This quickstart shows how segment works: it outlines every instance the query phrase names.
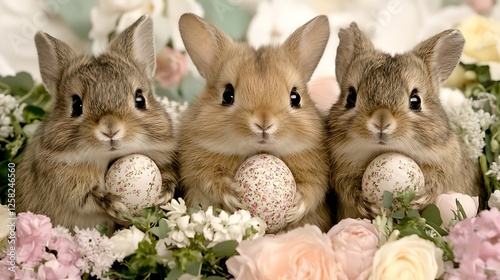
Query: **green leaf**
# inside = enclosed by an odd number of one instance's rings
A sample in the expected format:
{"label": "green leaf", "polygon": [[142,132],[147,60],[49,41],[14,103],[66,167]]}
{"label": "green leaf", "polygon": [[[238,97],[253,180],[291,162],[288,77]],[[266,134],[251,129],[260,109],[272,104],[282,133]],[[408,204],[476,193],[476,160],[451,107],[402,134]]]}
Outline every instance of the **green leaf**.
{"label": "green leaf", "polygon": [[463,207],[459,201],[458,199],[455,200],[458,211],[458,213],[456,215],[459,220],[462,220],[467,218],[467,214],[466,214],[464,209],[463,208]]}
{"label": "green leaf", "polygon": [[422,211],[421,215],[429,224],[432,223],[440,226],[443,222],[441,218],[440,212],[438,207],[434,204],[430,204]]}
{"label": "green leaf", "polygon": [[407,217],[410,218],[420,218],[420,215],[418,211],[414,209],[411,209],[407,211]]}
{"label": "green leaf", "polygon": [[489,68],[489,66],[487,65],[479,65],[481,66],[477,66],[476,70],[477,76],[478,83],[485,84],[492,80],[491,79]]}
{"label": "green leaf", "polygon": [[30,123],[35,120],[42,120],[45,115],[45,110],[39,107],[31,105],[27,105],[24,109],[23,112],[23,116],[25,120],[26,123]]}
{"label": "green leaf", "polygon": [[383,194],[383,206],[388,209],[392,210],[393,193],[389,191],[385,190]]}
{"label": "green leaf", "polygon": [[109,228],[103,225],[99,224],[98,223],[95,227],[98,232],[102,235],[104,235],[108,232]]}
{"label": "green leaf", "polygon": [[448,232],[439,225],[435,223],[427,221],[427,224],[436,230],[441,236],[445,236],[448,235]]}
{"label": "green leaf", "polygon": [[404,218],[404,212],[402,211],[395,211],[392,213],[392,217],[399,220]]}
{"label": "green leaf", "polygon": [[224,241],[217,244],[213,247],[212,248],[212,252],[218,257],[230,257],[236,254],[236,249],[239,243],[235,240],[227,240],[229,241]]}
{"label": "green leaf", "polygon": [[187,273],[192,274],[190,275],[196,276],[200,275],[202,264],[202,262],[200,261],[195,261],[188,265],[187,269]]}
{"label": "green leaf", "polygon": [[226,278],[218,276],[210,276],[206,278],[204,279],[206,280],[226,280]]}
{"label": "green leaf", "polygon": [[0,77],[0,82],[4,83],[10,86],[11,88],[11,94],[14,96],[22,96],[28,92],[33,88],[34,84],[34,82],[30,74],[26,72],[20,72],[13,76]]}
{"label": "green leaf", "polygon": [[173,268],[168,274],[166,279],[164,280],[176,280],[180,278],[180,276],[184,274],[180,269],[176,268]]}
{"label": "green leaf", "polygon": [[167,237],[169,232],[170,232],[170,228],[168,226],[167,222],[163,219],[162,219],[158,222],[158,226],[153,228],[150,230],[153,234],[157,236],[158,239],[161,239]]}

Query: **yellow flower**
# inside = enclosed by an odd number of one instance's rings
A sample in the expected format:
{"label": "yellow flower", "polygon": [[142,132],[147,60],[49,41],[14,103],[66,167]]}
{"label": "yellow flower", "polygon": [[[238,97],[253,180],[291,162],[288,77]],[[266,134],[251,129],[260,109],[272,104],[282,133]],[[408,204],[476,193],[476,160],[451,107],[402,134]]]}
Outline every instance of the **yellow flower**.
{"label": "yellow flower", "polygon": [[465,37],[464,54],[480,62],[500,61],[500,21],[491,18],[475,15],[463,21],[458,27],[462,32],[464,37]]}

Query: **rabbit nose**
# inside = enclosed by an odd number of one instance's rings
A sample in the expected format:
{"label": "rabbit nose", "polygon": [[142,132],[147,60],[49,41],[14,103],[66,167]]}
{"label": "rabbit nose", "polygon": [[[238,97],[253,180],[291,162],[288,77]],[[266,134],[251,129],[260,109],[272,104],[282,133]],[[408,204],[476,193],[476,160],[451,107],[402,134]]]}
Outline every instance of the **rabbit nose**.
{"label": "rabbit nose", "polygon": [[385,125],[383,124],[374,124],[374,125],[378,130],[383,131],[390,127],[391,124],[390,123]]}
{"label": "rabbit nose", "polygon": [[273,125],[273,124],[266,125],[262,125],[258,123],[254,123],[254,124],[256,127],[264,132],[265,132],[270,129]]}
{"label": "rabbit nose", "polygon": [[106,132],[102,131],[100,132],[105,136],[109,138],[113,138],[117,133],[118,135],[119,130],[115,130],[117,131],[110,131]]}

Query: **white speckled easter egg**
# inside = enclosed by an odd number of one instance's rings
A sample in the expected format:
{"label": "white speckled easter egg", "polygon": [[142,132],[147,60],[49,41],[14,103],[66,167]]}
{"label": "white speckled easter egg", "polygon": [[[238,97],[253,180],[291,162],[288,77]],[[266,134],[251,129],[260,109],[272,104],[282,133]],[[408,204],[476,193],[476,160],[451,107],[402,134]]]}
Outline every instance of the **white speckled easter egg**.
{"label": "white speckled easter egg", "polygon": [[417,193],[419,189],[424,187],[425,182],[423,174],[420,168],[414,160],[404,155],[397,153],[385,153],[375,158],[368,166],[362,178],[362,188],[364,197],[371,202],[383,206],[383,194],[385,190],[390,191],[394,194],[407,190],[412,187]]}
{"label": "white speckled easter egg", "polygon": [[131,213],[136,214],[143,208],[154,204],[161,190],[162,180],[160,171],[156,164],[148,157],[140,154],[132,154],[118,159],[112,164],[107,173],[105,179],[105,186],[106,190],[123,197],[123,203],[130,209]]}
{"label": "white speckled easter egg", "polygon": [[237,171],[234,179],[239,182],[246,189],[243,195],[240,199],[250,213],[263,219],[267,224],[267,228],[266,232],[272,233],[280,230],[286,225],[285,220],[285,212],[293,206],[296,190],[296,184],[293,176],[290,170],[284,162],[280,159],[271,155],[265,154],[260,154],[251,157],[244,161]]}

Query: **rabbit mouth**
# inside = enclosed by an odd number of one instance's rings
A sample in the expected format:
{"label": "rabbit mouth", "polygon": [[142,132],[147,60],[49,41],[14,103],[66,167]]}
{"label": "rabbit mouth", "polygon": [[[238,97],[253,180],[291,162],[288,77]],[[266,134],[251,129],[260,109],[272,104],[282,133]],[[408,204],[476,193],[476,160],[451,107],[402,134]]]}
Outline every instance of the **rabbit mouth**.
{"label": "rabbit mouth", "polygon": [[388,133],[382,132],[380,132],[375,135],[375,141],[380,145],[385,145],[389,143],[390,139],[390,137]]}

